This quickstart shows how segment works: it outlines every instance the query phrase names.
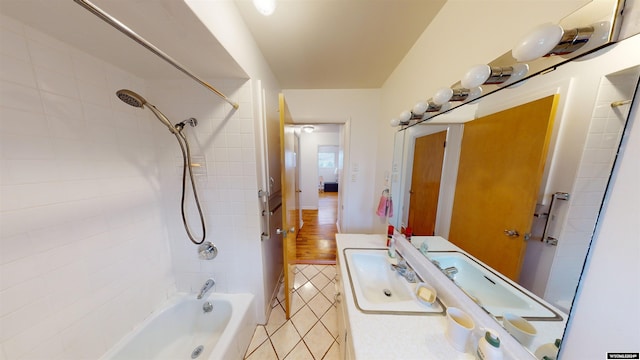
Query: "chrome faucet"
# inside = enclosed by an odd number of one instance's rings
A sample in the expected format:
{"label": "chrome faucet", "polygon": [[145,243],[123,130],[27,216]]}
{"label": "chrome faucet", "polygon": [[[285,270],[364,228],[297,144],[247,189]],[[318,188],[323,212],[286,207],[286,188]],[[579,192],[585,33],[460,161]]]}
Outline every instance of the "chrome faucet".
{"label": "chrome faucet", "polygon": [[203,296],[215,285],[215,281],[212,279],[208,279],[205,283],[201,289],[199,295],[198,293],[197,299],[202,299]]}
{"label": "chrome faucet", "polygon": [[411,283],[415,283],[416,281],[416,275],[414,270],[409,267],[406,261],[406,260],[403,259],[398,262],[398,264],[391,264],[391,268],[396,271],[402,276],[409,282]]}
{"label": "chrome faucet", "polygon": [[458,269],[455,266],[451,266],[444,269],[442,269],[443,272],[449,279],[453,280],[454,276],[454,275],[458,273]]}

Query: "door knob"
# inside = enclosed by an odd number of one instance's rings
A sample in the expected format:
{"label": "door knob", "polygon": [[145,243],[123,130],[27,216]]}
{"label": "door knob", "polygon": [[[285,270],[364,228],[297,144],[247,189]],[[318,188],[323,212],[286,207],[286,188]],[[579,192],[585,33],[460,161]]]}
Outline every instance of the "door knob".
{"label": "door knob", "polygon": [[295,233],[295,227],[291,227],[289,230],[289,233]]}
{"label": "door knob", "polygon": [[287,232],[286,230],[283,230],[279,228],[276,229],[276,234],[286,236]]}
{"label": "door knob", "polygon": [[509,237],[519,237],[520,235],[518,231],[517,230],[509,229],[505,229],[504,232],[505,235]]}

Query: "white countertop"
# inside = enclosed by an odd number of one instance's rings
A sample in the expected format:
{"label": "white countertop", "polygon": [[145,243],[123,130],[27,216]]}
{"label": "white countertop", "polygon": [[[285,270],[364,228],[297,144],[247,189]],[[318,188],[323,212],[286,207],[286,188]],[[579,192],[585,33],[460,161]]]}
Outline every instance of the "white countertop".
{"label": "white countertop", "polygon": [[471,315],[477,325],[466,353],[460,353],[453,348],[445,337],[446,317],[442,315],[413,315],[367,314],[360,312],[355,305],[343,253],[344,248],[386,248],[386,235],[337,234],[336,238],[344,300],[350,331],[350,336],[357,360],[396,359],[408,360],[413,359],[441,359],[445,360],[468,359],[475,359],[475,345],[479,336],[483,334],[481,329],[487,327],[497,330],[500,334],[503,345],[504,359],[534,359],[535,357],[528,352],[488,315],[467,297],[432,264],[422,257],[422,254],[403,238],[398,238],[397,243],[398,250],[421,277],[428,283],[436,288],[440,300],[447,307],[454,306],[462,309]]}

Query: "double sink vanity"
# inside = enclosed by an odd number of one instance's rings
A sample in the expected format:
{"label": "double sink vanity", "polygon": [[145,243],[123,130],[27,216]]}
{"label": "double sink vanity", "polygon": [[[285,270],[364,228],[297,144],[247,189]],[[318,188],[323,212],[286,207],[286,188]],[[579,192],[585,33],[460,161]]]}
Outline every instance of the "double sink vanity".
{"label": "double sink vanity", "polygon": [[[535,349],[554,343],[555,339],[561,338],[567,316],[530,292],[504,277],[443,238],[435,236],[414,236],[409,243],[402,235],[394,235],[397,256],[395,260],[389,258],[386,237],[382,235],[336,234],[338,253],[336,292],[341,359],[475,359],[475,347],[487,328],[499,333],[504,359],[535,359]],[[461,309],[473,318],[475,325],[465,352],[456,351],[445,336],[447,325],[446,310],[449,306]],[[507,312],[528,320],[537,330],[537,335],[528,347],[524,347],[502,327],[502,316]],[[424,303],[415,295],[419,283],[426,283],[437,291],[437,299],[431,304]],[[398,269],[408,269],[415,272],[415,279]],[[402,266],[395,265],[398,260]]]}

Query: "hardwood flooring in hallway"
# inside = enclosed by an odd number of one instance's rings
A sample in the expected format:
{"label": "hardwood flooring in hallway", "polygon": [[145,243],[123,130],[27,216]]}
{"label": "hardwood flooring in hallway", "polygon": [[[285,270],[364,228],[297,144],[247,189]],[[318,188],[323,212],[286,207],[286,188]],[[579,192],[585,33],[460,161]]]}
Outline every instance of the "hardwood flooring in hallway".
{"label": "hardwood flooring in hallway", "polygon": [[337,219],[338,192],[321,192],[319,195],[319,203],[318,210],[302,210],[303,225],[298,234],[296,241],[296,260],[299,263],[314,264],[335,264],[336,258],[336,246],[335,235],[337,231],[336,223]]}

